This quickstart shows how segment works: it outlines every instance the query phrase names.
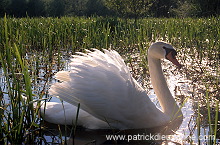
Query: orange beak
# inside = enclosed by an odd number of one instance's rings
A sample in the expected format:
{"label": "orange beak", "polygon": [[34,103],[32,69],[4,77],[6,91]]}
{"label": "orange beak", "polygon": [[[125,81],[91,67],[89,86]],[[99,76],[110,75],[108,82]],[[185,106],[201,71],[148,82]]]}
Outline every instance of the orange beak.
{"label": "orange beak", "polygon": [[168,52],[168,55],[165,57],[169,60],[180,69],[182,66],[178,61],[175,56],[172,55],[172,50],[169,54]]}

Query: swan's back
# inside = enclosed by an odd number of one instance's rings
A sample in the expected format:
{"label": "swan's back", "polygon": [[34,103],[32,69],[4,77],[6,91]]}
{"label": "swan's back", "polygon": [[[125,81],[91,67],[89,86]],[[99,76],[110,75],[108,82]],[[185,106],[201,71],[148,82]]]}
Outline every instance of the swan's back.
{"label": "swan's back", "polygon": [[78,53],[78,55],[75,55],[70,64],[71,68],[70,72],[64,71],[56,73],[56,78],[64,82],[60,83],[57,83],[51,86],[49,93],[53,95],[58,96],[64,100],[76,106],[80,102],[80,108],[99,119],[105,121],[112,127],[121,129],[132,128],[137,128],[152,127],[152,124],[157,127],[157,123],[155,123],[159,116],[164,115],[154,105],[147,96],[144,90],[134,79],[131,75],[128,68],[121,57],[116,51],[111,50],[109,51],[104,49],[104,53],[98,50],[91,52],[89,51],[87,54],[83,53]]}

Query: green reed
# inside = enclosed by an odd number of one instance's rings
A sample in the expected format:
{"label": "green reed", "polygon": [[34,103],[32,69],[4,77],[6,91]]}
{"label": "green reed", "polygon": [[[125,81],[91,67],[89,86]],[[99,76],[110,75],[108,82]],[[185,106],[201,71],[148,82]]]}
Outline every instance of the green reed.
{"label": "green reed", "polygon": [[[3,86],[1,86],[0,95],[1,114],[3,114],[0,118],[1,127],[0,132],[0,144],[3,142],[17,143],[34,141],[34,139],[38,134],[34,134],[33,130],[40,130],[38,110],[33,108],[33,99],[41,99],[48,96],[46,88],[46,84],[51,80],[52,75],[63,67],[63,53],[72,54],[76,51],[82,51],[85,49],[96,48],[100,49],[105,48],[109,48],[114,49],[124,56],[126,62],[138,61],[133,59],[130,54],[139,53],[141,61],[137,63],[142,69],[136,73],[142,73],[145,78],[148,72],[146,54],[147,49],[152,42],[161,40],[169,42],[176,47],[183,63],[191,63],[186,64],[188,79],[193,80],[198,86],[210,86],[204,91],[208,94],[198,94],[202,96],[200,105],[206,106],[209,116],[208,123],[209,127],[214,121],[214,127],[210,133],[217,136],[218,114],[219,110],[218,103],[213,103],[209,97],[216,99],[218,102],[219,82],[219,76],[220,24],[219,17],[201,18],[188,18],[184,19],[172,18],[167,19],[163,18],[132,19],[128,19],[96,17],[72,17],[50,18],[9,18],[3,17],[0,22],[0,58],[1,66],[4,72],[5,81]],[[201,108],[197,106],[198,112],[197,125],[199,130],[201,126]],[[40,78],[46,83],[42,88],[38,89],[37,86]],[[216,116],[214,120],[211,117],[212,112],[210,107],[214,107]],[[210,66],[202,66],[203,60],[207,60]],[[4,102],[7,96],[10,100],[8,104]],[[45,73],[44,77],[40,76],[42,69]],[[27,98],[25,101],[22,96]],[[211,72],[209,67],[213,68]],[[6,86],[7,89],[2,89]]]}
{"label": "green reed", "polygon": [[[36,124],[34,124],[35,117],[35,113],[32,104],[29,104],[30,101],[32,101],[32,95],[31,84],[28,71],[27,66],[25,62],[21,57],[20,53],[16,44],[10,44],[9,39],[8,33],[7,20],[5,16],[4,21],[5,42],[3,43],[5,50],[1,52],[0,57],[1,62],[4,73],[6,80],[6,92],[2,91],[4,100],[7,95],[10,100],[9,104],[1,103],[1,108],[2,106],[3,111],[1,115],[1,129],[2,135],[1,142],[5,143],[9,142],[13,144],[20,144],[28,140],[32,140],[33,136],[27,132],[32,129]],[[22,97],[23,93],[27,98],[26,102]],[[23,138],[26,134],[28,138]]]}
{"label": "green reed", "polygon": [[220,100],[216,101],[216,106],[215,110],[216,110],[215,116],[214,127],[214,134],[215,140],[214,138],[214,143],[217,143],[218,134],[217,136],[218,128],[218,121],[220,118],[218,118],[219,116],[219,101]]}

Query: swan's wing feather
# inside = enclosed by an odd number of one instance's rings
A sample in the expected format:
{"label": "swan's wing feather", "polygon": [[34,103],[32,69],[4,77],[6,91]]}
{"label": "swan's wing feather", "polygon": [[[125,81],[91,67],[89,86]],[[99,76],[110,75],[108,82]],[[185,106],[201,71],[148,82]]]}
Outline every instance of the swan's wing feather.
{"label": "swan's wing feather", "polygon": [[[107,122],[114,127],[121,128],[128,128],[134,126],[133,122],[137,117],[140,121],[144,112],[147,115],[145,111],[147,109],[145,103],[148,103],[150,108],[157,109],[153,104],[147,96],[146,98],[145,92],[132,77],[126,65],[120,55],[115,51],[104,50],[104,53],[98,50],[93,51],[95,52],[91,52],[86,55],[80,53],[80,55],[72,59],[71,65],[71,71],[67,73],[69,80],[61,83],[57,83],[51,86],[51,88],[49,91],[50,94],[58,96],[64,100],[74,105],[80,103],[82,109],[102,120]],[[60,73],[56,75],[64,80],[63,77],[64,72]],[[139,109],[136,109],[138,105]]]}
{"label": "swan's wing feather", "polygon": [[69,81],[70,80],[69,73],[70,72],[64,71],[60,71],[58,72],[57,72],[55,76],[56,78],[57,79],[61,81]]}

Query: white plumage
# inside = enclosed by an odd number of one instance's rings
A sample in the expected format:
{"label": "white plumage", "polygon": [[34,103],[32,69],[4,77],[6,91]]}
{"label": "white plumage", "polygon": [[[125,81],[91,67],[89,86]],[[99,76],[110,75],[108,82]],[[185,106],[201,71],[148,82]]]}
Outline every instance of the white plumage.
{"label": "white plumage", "polygon": [[[48,102],[45,109],[43,104],[41,110],[46,121],[58,124],[71,124],[75,122],[77,107],[76,107],[80,102],[80,109],[78,121],[78,125],[81,125],[87,128],[94,129],[114,128],[121,129],[146,128],[163,125],[170,121],[174,115],[170,114],[158,109],[150,100],[146,92],[131,75],[128,68],[119,54],[113,50],[104,50],[104,53],[98,50],[94,50],[93,52],[89,51],[88,53],[78,53],[78,55],[73,56],[72,62],[70,63],[71,69],[70,71],[61,71],[56,74],[56,78],[63,82],[53,84],[49,90],[49,94],[59,97],[68,103],[64,104],[65,112],[61,103]],[[162,46],[168,46],[173,49],[171,45],[161,42],[153,44],[150,49],[157,50],[158,54],[164,52],[164,58],[167,54],[162,48]],[[171,112],[177,113],[178,108],[175,102],[169,107],[174,110]],[[166,99],[171,100],[171,104],[174,100],[170,93],[171,96],[165,96]],[[165,94],[169,94],[169,89],[164,87]],[[156,70],[157,68],[151,68]],[[157,48],[161,48],[161,50]],[[155,91],[157,95],[156,89]]]}

